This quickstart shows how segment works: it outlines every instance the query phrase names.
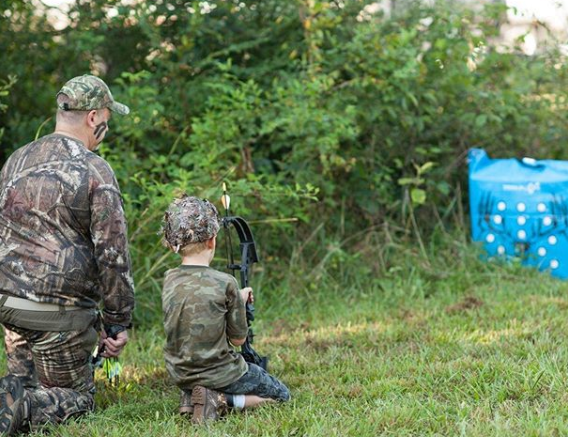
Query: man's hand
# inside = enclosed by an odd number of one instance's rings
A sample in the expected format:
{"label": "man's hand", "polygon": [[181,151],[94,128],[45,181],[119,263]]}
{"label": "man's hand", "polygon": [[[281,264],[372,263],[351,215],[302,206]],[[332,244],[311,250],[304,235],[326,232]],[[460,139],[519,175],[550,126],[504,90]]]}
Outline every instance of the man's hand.
{"label": "man's hand", "polygon": [[118,357],[124,347],[128,341],[128,334],[126,330],[119,332],[116,336],[116,340],[108,336],[104,329],[101,333],[101,338],[100,347],[104,346],[104,350],[101,354],[102,357],[107,358],[114,357]]}
{"label": "man's hand", "polygon": [[253,291],[251,287],[246,287],[240,290],[240,291],[242,298],[245,303],[248,303],[246,302],[253,304],[254,302],[254,300]]}

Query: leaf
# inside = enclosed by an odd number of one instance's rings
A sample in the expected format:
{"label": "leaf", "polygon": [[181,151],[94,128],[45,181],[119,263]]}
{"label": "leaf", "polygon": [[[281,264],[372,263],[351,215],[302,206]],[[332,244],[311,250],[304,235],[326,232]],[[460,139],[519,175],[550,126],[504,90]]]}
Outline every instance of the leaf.
{"label": "leaf", "polygon": [[417,186],[423,183],[424,183],[424,179],[417,177],[411,178],[405,177],[407,178],[401,178],[398,180],[398,184],[402,186],[409,185],[413,185]]}
{"label": "leaf", "polygon": [[414,204],[418,204],[421,205],[425,203],[426,199],[426,193],[423,189],[417,188],[412,188],[410,192],[412,201]]}
{"label": "leaf", "polygon": [[443,181],[442,181],[436,184],[437,189],[442,193],[442,194],[447,195],[450,193],[450,186],[447,182]]}
{"label": "leaf", "polygon": [[487,120],[487,115],[483,114],[476,116],[475,123],[476,127],[481,128],[479,127],[483,127],[486,124]]}
{"label": "leaf", "polygon": [[398,184],[402,186],[414,184],[415,180],[414,178],[401,178],[398,180]]}
{"label": "leaf", "polygon": [[417,170],[418,175],[421,175],[427,172],[434,167],[435,163],[430,161],[428,162],[427,162],[418,168],[418,172]]}

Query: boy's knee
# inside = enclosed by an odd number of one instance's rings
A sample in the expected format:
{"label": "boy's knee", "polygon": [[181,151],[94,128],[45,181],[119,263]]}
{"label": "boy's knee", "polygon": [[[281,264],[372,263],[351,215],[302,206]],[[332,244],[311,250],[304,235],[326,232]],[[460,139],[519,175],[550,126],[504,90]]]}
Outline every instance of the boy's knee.
{"label": "boy's knee", "polygon": [[279,394],[278,398],[276,400],[280,401],[281,402],[287,402],[291,400],[291,395],[290,391],[286,386],[282,384],[281,391]]}

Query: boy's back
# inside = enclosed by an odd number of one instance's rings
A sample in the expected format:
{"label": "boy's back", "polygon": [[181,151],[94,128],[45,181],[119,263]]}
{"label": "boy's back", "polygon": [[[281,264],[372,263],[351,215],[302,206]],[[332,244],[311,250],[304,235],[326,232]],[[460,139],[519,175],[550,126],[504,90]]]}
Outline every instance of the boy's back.
{"label": "boy's back", "polygon": [[240,354],[236,353],[228,343],[228,338],[243,338],[247,335],[245,306],[234,277],[205,266],[182,265],[166,272],[163,288],[162,299],[164,315],[164,325],[167,337],[167,342],[164,350],[167,369],[177,385],[189,389],[197,385],[215,388],[223,387],[238,379],[246,373],[247,366]]}

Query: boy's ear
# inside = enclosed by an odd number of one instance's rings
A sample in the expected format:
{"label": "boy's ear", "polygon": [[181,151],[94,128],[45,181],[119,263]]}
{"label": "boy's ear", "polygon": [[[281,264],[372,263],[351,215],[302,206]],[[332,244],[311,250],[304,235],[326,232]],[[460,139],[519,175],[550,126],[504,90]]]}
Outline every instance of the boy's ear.
{"label": "boy's ear", "polygon": [[216,236],[214,236],[207,240],[206,241],[208,250],[209,249],[214,249],[216,246]]}

